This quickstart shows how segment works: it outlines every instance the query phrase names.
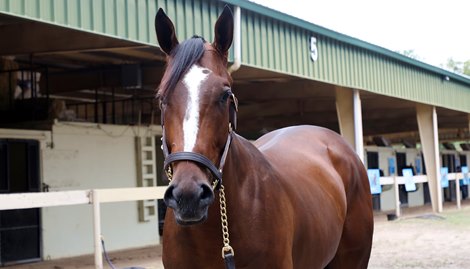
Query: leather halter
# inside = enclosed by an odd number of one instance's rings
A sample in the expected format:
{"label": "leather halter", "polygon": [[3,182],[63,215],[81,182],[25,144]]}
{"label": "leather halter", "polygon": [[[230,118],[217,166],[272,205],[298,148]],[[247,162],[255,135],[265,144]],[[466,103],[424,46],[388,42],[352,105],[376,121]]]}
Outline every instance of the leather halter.
{"label": "leather halter", "polygon": [[162,136],[162,147],[164,158],[164,174],[170,182],[173,176],[173,170],[171,164],[177,161],[190,161],[195,162],[205,167],[210,171],[214,178],[212,185],[213,189],[216,190],[220,189],[222,182],[222,172],[231,142],[232,138],[232,133],[236,128],[236,117],[238,109],[238,102],[234,94],[230,91],[230,96],[231,102],[229,110],[229,130],[223,153],[220,160],[218,169],[206,156],[199,153],[186,151],[170,153],[167,145],[165,133],[164,120],[164,108],[160,104],[161,114]]}

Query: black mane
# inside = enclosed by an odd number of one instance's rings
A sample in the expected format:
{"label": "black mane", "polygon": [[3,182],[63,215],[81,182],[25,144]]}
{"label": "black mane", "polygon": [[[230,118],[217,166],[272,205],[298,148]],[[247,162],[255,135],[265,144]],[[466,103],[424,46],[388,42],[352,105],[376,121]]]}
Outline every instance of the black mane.
{"label": "black mane", "polygon": [[181,78],[183,74],[187,72],[189,68],[201,58],[204,52],[204,44],[206,41],[202,37],[194,36],[189,39],[184,41],[173,49],[170,55],[171,59],[161,83],[159,91],[160,100],[164,102],[168,95],[175,87],[178,82]]}

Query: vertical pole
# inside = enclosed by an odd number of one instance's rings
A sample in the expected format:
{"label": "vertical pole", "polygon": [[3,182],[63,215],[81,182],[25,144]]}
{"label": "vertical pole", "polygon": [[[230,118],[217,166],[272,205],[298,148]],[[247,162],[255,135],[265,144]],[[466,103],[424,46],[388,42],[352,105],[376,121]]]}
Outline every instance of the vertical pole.
{"label": "vertical pole", "polygon": [[131,121],[132,121],[131,124],[136,124],[135,119],[135,89],[133,89],[132,97],[131,102],[131,118],[132,116]]}
{"label": "vertical pole", "polygon": [[354,126],[354,122],[353,95],[351,90],[344,88],[336,87],[336,107],[339,125],[340,131],[341,134],[350,145],[355,149]]}
{"label": "vertical pole", "polygon": [[233,37],[234,59],[234,63],[230,66],[228,71],[231,74],[239,69],[241,65],[241,14],[241,10],[240,6],[235,6],[234,15],[234,32]]}
{"label": "vertical pole", "polygon": [[401,215],[401,206],[399,194],[399,186],[397,176],[397,163],[396,152],[394,152],[395,158],[395,165],[394,163],[395,168],[395,172],[393,176],[394,182],[394,186],[395,204],[395,213],[397,217],[400,217]]}
{"label": "vertical pole", "polygon": [[427,176],[433,210],[435,212],[442,212],[442,191],[440,179],[440,161],[439,150],[438,135],[437,116],[435,107],[422,104],[416,104],[417,118],[422,148],[427,172]]}
{"label": "vertical pole", "polygon": [[115,87],[112,87],[112,109],[111,107],[112,111],[112,124],[116,124],[116,117],[115,113],[116,115],[115,104]]}
{"label": "vertical pole", "polygon": [[[456,205],[457,209],[461,209],[461,194],[460,181],[460,177],[462,174],[463,173],[459,172],[454,171],[455,175],[455,184],[456,194]],[[456,159],[460,157],[459,154],[454,154],[454,155]],[[461,163],[460,166],[461,168]]]}
{"label": "vertical pole", "polygon": [[363,163],[364,163],[364,155],[363,136],[362,115],[362,109],[360,95],[359,90],[355,89],[353,91],[353,96],[354,118],[354,126],[355,142],[355,146],[356,152]]}
{"label": "vertical pole", "polygon": [[49,81],[49,69],[47,66],[45,69],[45,76],[46,90],[45,88],[46,96],[46,104],[47,110],[49,113],[50,108],[50,104]]}
{"label": "vertical pole", "polygon": [[462,173],[456,173],[456,178],[455,182],[456,186],[456,203],[457,209],[461,209],[461,201],[460,184],[460,174]]}
{"label": "vertical pole", "polygon": [[24,94],[25,85],[24,80],[25,82],[24,74],[24,70],[21,70],[21,98],[23,101],[25,97]]}
{"label": "vertical pole", "polygon": [[432,125],[434,144],[433,151],[434,149],[435,161],[435,167],[436,171],[437,179],[438,212],[442,212],[443,210],[443,202],[442,193],[440,168],[441,166],[440,161],[439,142],[438,133],[438,129],[437,114],[436,109],[433,105],[432,110]]}
{"label": "vertical pole", "polygon": [[102,122],[106,124],[107,122],[107,109],[106,100],[103,100],[102,105]]}
{"label": "vertical pole", "polygon": [[[33,65],[32,54],[30,54],[30,63],[29,61],[30,68],[29,73],[30,71],[29,77],[31,85],[30,84],[30,88],[31,94],[30,92],[30,97],[32,100],[34,96],[34,92],[35,88],[34,85],[35,79],[33,74],[34,72]],[[33,113],[35,114],[34,111]]]}
{"label": "vertical pole", "polygon": [[94,119],[95,123],[98,123],[99,122],[98,107],[98,88],[95,88],[95,92],[94,109]]}
{"label": "vertical pole", "polygon": [[94,252],[95,269],[103,269],[102,251],[101,240],[101,233],[100,210],[100,204],[99,193],[96,189],[91,191],[92,196],[93,210],[93,217],[94,239],[94,246],[95,254]]}

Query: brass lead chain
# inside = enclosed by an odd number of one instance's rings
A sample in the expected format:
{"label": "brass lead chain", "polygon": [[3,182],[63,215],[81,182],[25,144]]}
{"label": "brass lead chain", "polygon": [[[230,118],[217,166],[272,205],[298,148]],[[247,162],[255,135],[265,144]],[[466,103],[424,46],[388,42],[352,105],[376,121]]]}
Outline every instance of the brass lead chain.
{"label": "brass lead chain", "polygon": [[168,181],[170,181],[171,183],[173,175],[171,165],[169,165],[166,170],[165,172],[166,172],[167,177]]}
{"label": "brass lead chain", "polygon": [[222,248],[222,258],[225,258],[225,253],[231,253],[233,257],[234,255],[234,251],[232,247],[230,245],[229,235],[228,222],[226,206],[226,201],[225,197],[224,186],[222,185],[220,186],[219,195],[220,205],[221,221],[223,238],[223,242],[224,246]]}

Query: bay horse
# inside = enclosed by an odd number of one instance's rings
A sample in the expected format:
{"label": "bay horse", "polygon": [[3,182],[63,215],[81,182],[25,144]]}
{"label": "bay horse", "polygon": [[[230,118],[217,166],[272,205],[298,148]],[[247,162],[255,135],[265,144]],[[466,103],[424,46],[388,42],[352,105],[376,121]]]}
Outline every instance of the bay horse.
{"label": "bay horse", "polygon": [[174,25],[161,8],[157,13],[155,23],[157,37],[161,50],[167,55],[167,65],[157,93],[160,104],[163,133],[162,146],[165,156],[164,169],[167,177],[171,180],[163,198],[169,208],[165,219],[163,237],[163,262],[166,269],[203,268],[201,269],[224,268],[224,260],[220,256],[220,247],[228,268],[258,269],[263,268],[343,268],[350,269],[367,267],[372,245],[373,221],[370,188],[365,168],[357,155],[341,136],[332,131],[320,127],[308,126],[289,127],[268,133],[252,143],[235,133],[236,123],[237,101],[231,89],[232,79],[227,70],[227,55],[232,42],[234,21],[230,9],[226,6],[215,23],[215,40],[210,44],[201,37],[195,36],[180,43],[176,37]]}

